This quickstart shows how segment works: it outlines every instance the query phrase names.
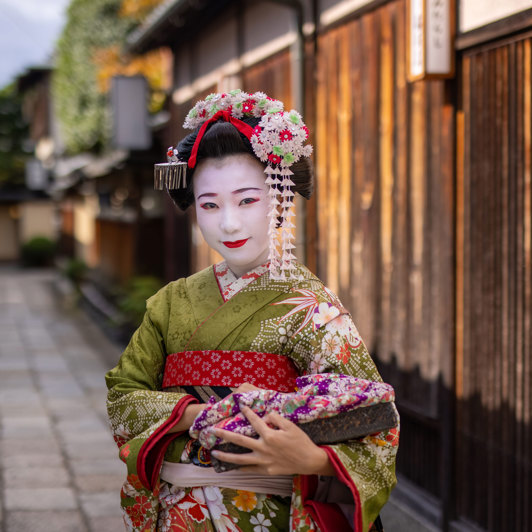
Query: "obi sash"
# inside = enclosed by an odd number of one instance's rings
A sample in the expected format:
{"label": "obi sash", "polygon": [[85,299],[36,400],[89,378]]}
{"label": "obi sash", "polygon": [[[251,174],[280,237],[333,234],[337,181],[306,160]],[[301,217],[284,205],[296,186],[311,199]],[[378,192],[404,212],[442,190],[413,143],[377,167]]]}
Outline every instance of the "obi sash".
{"label": "obi sash", "polygon": [[163,380],[163,389],[178,387],[184,388],[186,392],[196,395],[192,388],[203,387],[211,387],[214,395],[223,398],[240,385],[246,382],[263,389],[268,389],[286,393],[294,391],[296,379],[299,375],[295,365],[291,359],[285,356],[277,354],[246,351],[220,350],[205,350],[201,351],[187,351],[168,355],[166,361]]}
{"label": "obi sash", "polygon": [[210,468],[203,468],[189,464],[173,463],[164,461],[161,469],[160,478],[176,487],[188,488],[193,487],[215,486],[247,491],[277,495],[285,497],[290,496],[292,492],[293,475],[263,475],[236,470],[219,473]]}

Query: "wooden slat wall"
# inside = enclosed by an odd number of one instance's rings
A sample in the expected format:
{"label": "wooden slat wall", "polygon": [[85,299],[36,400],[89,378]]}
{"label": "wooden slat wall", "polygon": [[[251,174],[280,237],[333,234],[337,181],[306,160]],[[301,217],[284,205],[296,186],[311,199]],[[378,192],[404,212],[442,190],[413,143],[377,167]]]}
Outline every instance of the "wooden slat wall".
{"label": "wooden slat wall", "polygon": [[398,468],[420,486],[437,495],[442,493],[442,440],[449,430],[442,425],[441,406],[453,389],[453,307],[454,109],[447,85],[443,81],[421,82],[411,85],[406,83],[405,4],[400,0],[388,4],[319,36],[316,63],[315,157],[317,170],[317,197],[316,201],[318,273],[339,296],[351,312],[385,379],[395,386],[402,415],[403,437]]}
{"label": "wooden slat wall", "polygon": [[242,89],[247,92],[252,93],[258,91],[263,91],[271,97],[281,100],[285,105],[285,109],[292,109],[291,57],[289,50],[285,50],[263,61],[244,70],[242,74]]}
{"label": "wooden slat wall", "polygon": [[490,531],[532,530],[532,433],[531,428],[532,404],[531,317],[532,311],[531,216],[531,165],[532,113],[531,37],[522,37],[465,52],[461,72],[461,98],[457,133],[458,145],[458,216],[457,235],[458,281],[457,316],[459,329],[457,351],[457,512]]}
{"label": "wooden slat wall", "polygon": [[98,248],[98,254],[100,258],[99,267],[106,277],[110,279],[125,283],[131,278],[134,273],[133,268],[134,264],[135,242],[135,228],[133,224],[126,222],[102,219],[98,218],[96,221],[96,240]]}

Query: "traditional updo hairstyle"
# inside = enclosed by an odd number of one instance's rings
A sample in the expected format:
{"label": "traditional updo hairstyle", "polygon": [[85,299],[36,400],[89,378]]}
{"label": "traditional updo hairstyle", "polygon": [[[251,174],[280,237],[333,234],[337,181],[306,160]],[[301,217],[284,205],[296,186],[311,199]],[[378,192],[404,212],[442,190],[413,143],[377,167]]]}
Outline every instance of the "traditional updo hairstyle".
{"label": "traditional updo hairstyle", "polygon": [[[195,168],[187,168],[187,187],[182,189],[167,190],[174,202],[181,210],[185,210],[194,203],[193,184],[193,178],[195,170],[201,161],[209,158],[218,159],[231,155],[250,154],[265,167],[264,163],[257,158],[247,137],[236,129],[232,124],[221,119],[209,125],[199,145]],[[295,185],[293,190],[309,200],[313,192],[314,178],[313,165],[309,157],[302,157],[296,163],[291,164],[290,169],[294,174],[291,178]],[[177,146],[180,161],[188,162],[195,141],[200,128],[199,126],[194,132],[186,136]],[[250,117],[240,119],[254,128],[260,122],[260,118]]]}

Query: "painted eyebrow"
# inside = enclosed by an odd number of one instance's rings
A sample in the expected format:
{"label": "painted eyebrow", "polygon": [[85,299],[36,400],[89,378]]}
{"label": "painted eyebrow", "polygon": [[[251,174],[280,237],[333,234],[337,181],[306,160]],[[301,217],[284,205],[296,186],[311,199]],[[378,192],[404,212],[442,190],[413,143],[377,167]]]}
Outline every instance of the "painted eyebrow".
{"label": "painted eyebrow", "polygon": [[[257,191],[261,192],[262,190],[263,189],[252,187],[248,187],[246,188],[238,189],[232,192],[232,194],[238,194],[243,193],[247,191]],[[205,197],[217,197],[217,193],[204,193],[200,195],[199,195],[197,199],[199,200],[200,198]]]}
{"label": "painted eyebrow", "polygon": [[253,187],[246,187],[248,188],[244,188],[236,190],[231,193],[236,194],[237,194],[252,190],[253,191],[262,191],[262,189]]}
{"label": "painted eyebrow", "polygon": [[200,195],[199,195],[197,199],[199,200],[200,198],[205,197],[215,197],[218,195],[214,193],[205,193]]}

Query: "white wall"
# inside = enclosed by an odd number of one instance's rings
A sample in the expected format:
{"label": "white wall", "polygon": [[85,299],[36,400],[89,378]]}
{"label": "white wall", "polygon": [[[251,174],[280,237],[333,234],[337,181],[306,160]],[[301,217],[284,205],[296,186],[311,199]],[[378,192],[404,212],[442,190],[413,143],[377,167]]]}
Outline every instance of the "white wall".
{"label": "white wall", "polygon": [[318,5],[320,20],[320,24],[326,26],[346,16],[367,4],[370,4],[372,0],[320,0]]}
{"label": "white wall", "polygon": [[[243,35],[244,33],[244,56],[252,57],[257,55],[258,52],[266,47],[272,47],[272,43],[283,41],[284,48],[294,42],[296,35],[295,18],[293,9],[266,2],[257,2],[259,3],[249,5],[244,14]],[[248,64],[254,61],[244,59]]]}
{"label": "white wall", "polygon": [[33,201],[19,204],[19,211],[20,215],[19,224],[19,233],[20,243],[23,244],[35,236],[43,236],[55,241],[57,237],[57,226],[55,216],[55,204],[51,201]]}
{"label": "white wall", "polygon": [[92,267],[96,266],[96,259],[94,251],[95,239],[95,220],[99,213],[99,203],[97,195],[84,196],[81,200],[75,202],[74,207],[74,234],[76,245],[76,256],[84,260],[88,265]]}
{"label": "white wall", "polygon": [[235,17],[228,18],[224,20],[219,20],[214,24],[209,27],[208,31],[201,31],[202,37],[197,41],[195,53],[196,72],[198,77],[204,76],[237,57],[237,22]]}
{"label": "white wall", "polygon": [[459,28],[460,32],[466,32],[506,17],[524,10],[532,8],[532,0],[459,0]]}

